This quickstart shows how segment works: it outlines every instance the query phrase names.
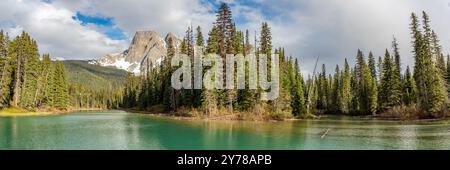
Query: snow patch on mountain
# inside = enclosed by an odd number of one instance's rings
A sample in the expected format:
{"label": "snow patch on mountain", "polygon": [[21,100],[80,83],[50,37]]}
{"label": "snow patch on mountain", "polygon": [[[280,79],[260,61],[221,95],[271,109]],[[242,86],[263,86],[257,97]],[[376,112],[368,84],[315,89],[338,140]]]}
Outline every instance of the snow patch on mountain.
{"label": "snow patch on mountain", "polygon": [[125,51],[121,53],[116,53],[108,54],[98,60],[89,63],[94,64],[98,64],[102,66],[110,66],[125,70],[137,74],[139,74],[146,71],[148,67],[156,67],[162,64],[163,60],[167,55],[167,50],[169,39],[171,39],[176,50],[179,50],[180,45],[182,40],[172,33],[170,33],[164,38],[163,38],[153,31],[137,31],[131,43],[129,48]]}

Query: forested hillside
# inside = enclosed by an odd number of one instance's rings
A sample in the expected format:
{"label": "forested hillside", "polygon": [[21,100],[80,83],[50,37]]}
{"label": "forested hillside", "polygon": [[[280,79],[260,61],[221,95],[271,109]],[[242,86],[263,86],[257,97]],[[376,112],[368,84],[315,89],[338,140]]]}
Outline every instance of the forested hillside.
{"label": "forested hillside", "polygon": [[101,89],[105,87],[119,87],[124,85],[124,79],[128,73],[126,71],[114,68],[115,67],[105,67],[97,65],[89,64],[89,61],[75,60],[67,60],[62,62],[64,65],[69,84],[74,85],[83,86],[88,88],[92,88],[93,90],[97,89]]}
{"label": "forested hillside", "polygon": [[127,74],[126,71],[110,67],[105,67],[88,63],[90,61],[71,60],[61,62],[65,65],[69,86],[69,92],[71,101],[71,105],[75,110],[82,109],[106,109],[117,108],[122,96],[122,90],[124,83],[124,79]]}

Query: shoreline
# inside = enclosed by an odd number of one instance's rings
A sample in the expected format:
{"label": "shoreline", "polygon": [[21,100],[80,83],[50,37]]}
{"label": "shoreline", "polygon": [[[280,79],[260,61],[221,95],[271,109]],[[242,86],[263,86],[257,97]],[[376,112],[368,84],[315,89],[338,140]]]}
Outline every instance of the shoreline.
{"label": "shoreline", "polygon": [[146,115],[161,118],[165,118],[175,120],[192,120],[215,121],[241,121],[264,122],[283,122],[294,121],[317,120],[315,121],[325,120],[330,117],[337,116],[343,116],[355,119],[356,120],[366,120],[387,121],[392,122],[415,123],[435,122],[439,121],[448,120],[449,117],[429,119],[413,119],[391,118],[379,116],[362,116],[340,115],[324,115],[316,116],[308,118],[292,118],[280,120],[271,120],[253,119],[255,120],[249,119],[237,119],[238,115],[237,114],[231,115],[226,115],[214,117],[207,117],[189,116],[171,113],[158,113],[149,111],[145,111],[133,109],[116,109],[123,111],[134,114]]}
{"label": "shoreline", "polygon": [[261,119],[257,118],[251,119],[245,119],[239,118],[239,114],[228,115],[224,115],[213,117],[207,117],[191,116],[174,113],[163,113],[133,109],[125,109],[121,108],[117,109],[86,108],[76,109],[70,108],[67,110],[42,110],[33,112],[29,111],[20,113],[8,112],[3,111],[5,110],[0,110],[0,118],[11,117],[22,117],[45,116],[54,116],[68,114],[75,112],[92,111],[97,111],[118,110],[134,114],[144,115],[175,120],[187,120],[220,121],[240,121],[263,122],[278,122],[299,121],[303,121],[307,120],[318,121],[325,120],[328,118],[335,116],[343,116],[351,118],[357,120],[371,120],[384,121],[395,122],[414,123],[433,122],[446,120],[450,119],[448,117],[431,119],[409,119],[393,118],[378,116],[362,116],[340,115],[329,115],[309,116],[309,118],[291,118],[279,120],[269,119]]}

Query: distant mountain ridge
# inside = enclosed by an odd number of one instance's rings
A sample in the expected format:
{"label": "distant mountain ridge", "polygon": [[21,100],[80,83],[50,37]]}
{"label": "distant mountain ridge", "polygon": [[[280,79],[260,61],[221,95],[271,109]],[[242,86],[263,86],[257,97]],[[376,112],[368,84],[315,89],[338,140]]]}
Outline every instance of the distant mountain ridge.
{"label": "distant mountain ridge", "polygon": [[162,38],[157,32],[153,31],[137,31],[128,49],[120,53],[116,53],[108,54],[101,58],[100,59],[89,62],[91,64],[97,64],[103,66],[110,66],[125,70],[133,73],[138,74],[150,66],[155,66],[160,64],[164,59],[167,55],[167,44],[171,38],[174,45],[177,50],[178,50],[182,40],[172,33],[168,33],[165,38]]}
{"label": "distant mountain ridge", "polygon": [[122,87],[124,83],[124,80],[127,74],[127,72],[123,70],[112,67],[106,67],[97,65],[89,64],[94,61],[70,60],[66,60],[61,62],[64,64],[65,70],[69,84],[80,86],[86,88],[95,90],[96,89],[102,89],[110,87],[114,88],[115,87]]}

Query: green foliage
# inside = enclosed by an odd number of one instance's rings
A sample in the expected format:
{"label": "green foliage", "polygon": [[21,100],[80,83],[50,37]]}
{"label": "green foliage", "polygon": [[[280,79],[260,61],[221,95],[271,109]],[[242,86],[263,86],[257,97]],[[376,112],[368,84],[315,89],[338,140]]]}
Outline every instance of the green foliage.
{"label": "green foliage", "polygon": [[340,107],[340,111],[344,113],[344,114],[348,114],[350,111],[351,102],[352,96],[351,89],[351,76],[349,64],[348,65],[347,59],[345,59],[345,63],[344,72],[341,78],[342,80],[341,79],[340,93],[341,98],[339,106]]}
{"label": "green foliage", "polygon": [[11,99],[11,93],[12,71],[12,64],[11,66],[12,57],[9,55],[8,50],[10,42],[7,36],[4,35],[3,31],[1,31],[0,34],[0,107],[5,107],[10,104],[9,103]]}
{"label": "green foliage", "polygon": [[59,62],[53,65],[49,55],[43,55],[40,61],[37,42],[30,37],[27,32],[22,32],[22,34],[16,37],[10,42],[8,38],[2,32],[0,36],[0,59],[1,72],[0,79],[0,107],[18,107],[30,110],[35,110],[44,107],[54,107],[58,109],[67,109],[69,99],[68,92],[68,86],[64,71],[64,66]]}
{"label": "green foliage", "polygon": [[416,83],[412,74],[411,74],[409,66],[408,66],[406,70],[405,76],[404,93],[404,104],[408,105],[406,106],[411,106],[417,103],[417,95],[418,91],[417,90]]}
{"label": "green foliage", "polygon": [[61,62],[64,64],[65,72],[69,86],[70,106],[76,109],[105,108],[117,108],[120,103],[125,79],[127,72],[122,70],[111,67],[104,67],[97,65],[89,64],[89,61],[67,60]]}
{"label": "green foliage", "polygon": [[197,32],[196,45],[202,47],[204,46],[204,40],[203,35],[201,29],[201,28],[199,25],[197,28]]}
{"label": "green foliage", "polygon": [[397,67],[395,63],[387,50],[386,51],[385,56],[383,64],[383,75],[381,80],[380,91],[380,108],[385,109],[392,108],[393,106],[397,106],[401,104],[401,85],[400,78],[397,74]]}
{"label": "green foliage", "polygon": [[369,53],[368,62],[368,66],[372,74],[371,76],[376,80],[377,78],[377,73],[376,66],[377,68],[376,64],[375,59],[372,53],[372,52]]}
{"label": "green foliage", "polygon": [[423,31],[420,27],[419,21],[417,17],[414,13],[411,16],[411,33],[413,37],[413,48],[414,56],[416,61],[415,66],[414,73],[417,89],[420,89],[418,94],[419,102],[419,106],[424,110],[432,113],[436,113],[442,111],[446,107],[447,97],[447,90],[445,90],[445,84],[442,75],[439,70],[435,65],[433,61],[433,53],[432,44],[433,34],[430,25],[430,21],[428,15],[423,11]]}
{"label": "green foliage", "polygon": [[[292,84],[291,92],[292,100],[291,104],[292,110],[292,114],[295,116],[301,116],[305,114],[306,114],[305,97],[303,89],[304,89],[303,84],[303,80],[299,65],[298,60],[295,60],[295,62],[294,66],[290,65],[288,74],[289,74],[290,81]],[[291,63],[293,62],[291,61],[288,62]]]}
{"label": "green foliage", "polygon": [[127,73],[126,71],[118,69],[111,67],[104,67],[97,65],[91,64],[87,61],[75,60],[67,60],[62,62],[64,65],[68,80],[68,83],[75,86],[82,86],[83,88],[100,89],[107,87],[123,87],[125,77]]}
{"label": "green foliage", "polygon": [[64,69],[64,65],[59,61],[57,61],[53,66],[53,73],[51,76],[50,95],[52,99],[51,100],[50,106],[60,109],[66,109],[68,106],[69,101],[68,86]]}

